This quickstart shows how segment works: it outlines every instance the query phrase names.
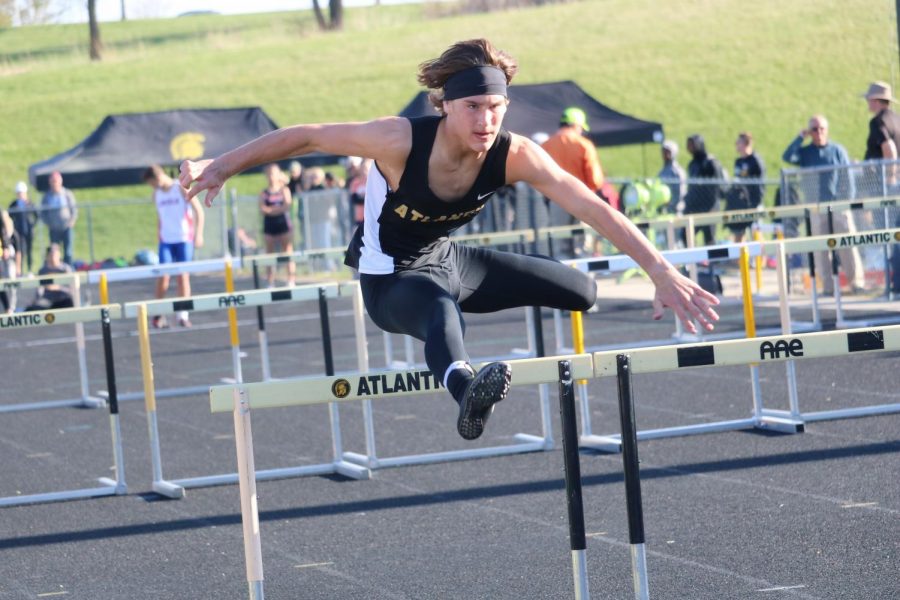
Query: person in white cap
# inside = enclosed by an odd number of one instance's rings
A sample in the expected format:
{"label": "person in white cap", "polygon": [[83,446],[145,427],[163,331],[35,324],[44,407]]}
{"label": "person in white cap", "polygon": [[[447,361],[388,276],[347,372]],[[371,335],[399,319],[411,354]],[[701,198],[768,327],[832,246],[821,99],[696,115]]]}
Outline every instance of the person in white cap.
{"label": "person in white cap", "polygon": [[[34,229],[38,220],[38,214],[35,206],[28,196],[28,185],[23,181],[19,181],[15,187],[15,198],[9,206],[9,213],[22,245],[19,256],[24,255],[28,273],[33,273],[32,249],[33,245]],[[22,266],[21,262],[18,266],[18,272],[22,273]]]}

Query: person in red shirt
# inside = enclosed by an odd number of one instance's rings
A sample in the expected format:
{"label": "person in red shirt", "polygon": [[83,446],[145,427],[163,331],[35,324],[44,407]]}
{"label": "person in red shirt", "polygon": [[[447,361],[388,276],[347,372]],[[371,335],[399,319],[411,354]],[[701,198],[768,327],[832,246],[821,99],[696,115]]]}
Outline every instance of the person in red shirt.
{"label": "person in red shirt", "polygon": [[[599,193],[604,181],[604,177],[595,146],[583,133],[589,130],[586,115],[581,108],[571,107],[564,110],[560,118],[560,126],[556,133],[546,140],[541,146],[562,169],[569,173],[586,185],[592,191]],[[571,256],[578,254],[584,243],[583,236],[577,236],[570,241],[566,240],[561,249],[562,253]],[[575,225],[578,221],[569,214],[561,211],[559,215],[551,216],[551,223],[564,225]],[[548,210],[552,209],[548,201]]]}

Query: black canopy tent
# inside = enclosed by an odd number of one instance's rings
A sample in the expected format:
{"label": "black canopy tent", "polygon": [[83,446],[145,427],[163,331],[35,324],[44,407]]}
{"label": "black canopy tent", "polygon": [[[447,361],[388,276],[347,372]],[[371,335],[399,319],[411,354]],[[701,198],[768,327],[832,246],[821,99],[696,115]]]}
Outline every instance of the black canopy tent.
{"label": "black canopy tent", "polygon": [[[53,157],[29,166],[29,179],[39,191],[47,190],[47,179],[50,173],[58,170],[63,176],[66,187],[73,188],[101,187],[138,184],[145,169],[154,163],[173,168],[185,159],[213,157],[278,128],[274,121],[259,107],[223,109],[184,109],[156,112],[110,115],[84,140],[72,148]],[[336,163],[337,157],[320,154],[312,154],[297,159],[306,165]]]}
{"label": "black canopy tent", "polygon": [[[602,147],[663,142],[663,124],[646,121],[617,112],[596,100],[572,81],[557,82],[537,84],[513,85],[508,88],[510,104],[504,120],[504,127],[510,131],[529,137],[537,133],[551,134],[558,128],[560,115],[566,107],[579,107],[586,113],[590,130],[586,135],[597,146]],[[421,92],[401,111],[400,116],[410,117],[436,114],[425,92]]]}

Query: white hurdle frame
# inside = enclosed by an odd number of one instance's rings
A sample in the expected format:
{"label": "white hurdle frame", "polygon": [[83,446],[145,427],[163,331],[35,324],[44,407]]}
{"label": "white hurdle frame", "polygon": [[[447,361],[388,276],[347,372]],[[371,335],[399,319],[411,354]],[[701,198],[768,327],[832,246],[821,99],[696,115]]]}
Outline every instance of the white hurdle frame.
{"label": "white hurdle frame", "polygon": [[[250,433],[251,411],[266,408],[300,406],[358,400],[370,400],[368,396],[357,396],[358,386],[353,386],[352,379],[369,377],[404,378],[414,377],[421,383],[423,377],[429,382],[426,390],[422,384],[417,389],[374,394],[375,399],[410,396],[434,393],[438,387],[436,376],[429,371],[400,371],[378,372],[328,377],[317,377],[213,387],[210,391],[210,404],[212,413],[233,412],[235,420],[238,464],[242,484],[240,488],[246,571],[250,600],[264,600],[261,540],[255,482],[258,478],[254,467],[252,437]],[[509,362],[512,368],[511,386],[545,384],[559,381],[559,360],[569,360],[571,364],[571,375],[576,378],[592,377],[594,370],[590,354],[514,360]]]}
{"label": "white hurdle frame", "polygon": [[[320,295],[332,298],[350,296],[354,297],[354,311],[362,311],[362,303],[355,300],[360,291],[357,282],[315,284],[293,287],[240,291],[231,293],[202,295],[184,299],[129,303],[124,308],[125,318],[136,317],[139,331],[144,384],[143,396],[146,405],[153,477],[152,490],[158,494],[172,498],[182,498],[187,488],[232,484],[240,482],[239,473],[189,477],[169,480],[163,477],[161,451],[156,412],[156,399],[147,318],[156,314],[167,314],[180,302],[191,301],[190,311],[213,311],[228,307],[232,354],[232,365],[235,382],[243,380],[235,307],[259,306],[284,302],[300,302],[320,299]],[[261,470],[256,474],[260,480],[276,479],[337,473],[353,479],[368,479],[371,475],[368,469],[344,460],[339,418],[336,406],[332,405],[329,410],[332,445],[332,460],[326,463]],[[365,332],[357,330],[357,349],[365,344]],[[233,288],[230,269],[226,266],[226,285]],[[210,386],[201,386],[205,393]],[[357,317],[355,324],[361,322]]]}
{"label": "white hurdle frame", "polygon": [[[795,360],[842,356],[851,354],[900,350],[900,325],[878,329],[861,329],[799,334],[792,336],[777,336],[728,341],[689,346],[674,346],[630,349],[593,354],[594,377],[618,377],[621,408],[633,403],[630,380],[631,374],[661,372],[705,366],[731,366],[756,364],[762,361],[783,361],[791,363]],[[630,465],[626,460],[626,482],[631,478],[637,481],[635,496],[626,484],[630,535],[634,538],[637,529],[638,539],[632,539],[632,575],[635,599],[642,600],[649,598],[647,583],[646,550],[643,538],[643,522],[640,493],[639,470],[636,451]],[[632,440],[660,438],[651,431],[637,432],[633,415],[622,414],[622,432]],[[784,355],[773,351],[767,358],[768,347],[777,348],[786,343]],[[801,354],[792,353],[786,349],[793,349]],[[624,372],[621,366],[623,362],[626,366]]]}
{"label": "white hurdle frame", "polygon": [[[126,494],[127,490],[124,467],[124,454],[122,444],[120,422],[116,400],[113,394],[110,403],[110,431],[116,480],[99,476],[98,481],[103,487],[88,488],[24,495],[19,495],[0,498],[0,507]],[[99,321],[103,323],[104,331],[103,341],[108,381],[114,382],[111,339],[109,332],[109,319],[121,317],[121,306],[116,304],[20,313],[24,321],[17,328],[48,326]],[[62,403],[58,406],[71,406]]]}
{"label": "white hurdle frame", "polygon": [[[89,379],[87,371],[86,346],[83,321],[74,321],[76,350],[79,368],[80,397],[73,399],[27,402],[0,406],[0,413],[63,407],[76,407],[97,408],[106,406],[105,400],[101,397],[91,396],[90,391]],[[72,284],[72,292],[73,304],[75,308],[81,307],[81,284],[85,277],[84,273],[63,273],[46,276],[40,276],[33,278],[17,278],[0,280],[0,287],[7,289],[11,288],[22,289],[35,289],[45,285],[58,284]],[[18,313],[1,318],[13,318],[23,315],[33,314],[40,311]]]}
{"label": "white hurdle frame", "polygon": [[[196,261],[120,268],[92,271],[87,272],[87,280],[89,284],[100,284],[105,279],[106,283],[150,279],[154,279],[165,275],[174,276],[185,274],[224,272],[231,259],[226,257]],[[189,386],[154,391],[157,398],[177,397],[200,394],[205,394],[207,386]],[[119,394],[119,401],[143,400],[144,396],[143,392],[126,392]],[[97,395],[103,398],[108,394],[107,390],[99,390]],[[137,305],[138,301],[124,304],[126,305]],[[241,263],[239,257],[236,261],[238,268]],[[129,318],[137,315],[128,315]]]}
{"label": "white hurdle frame", "polygon": [[[802,433],[808,421],[857,417],[898,412],[897,405],[889,404],[860,408],[804,413],[800,408],[794,362],[787,362],[785,367],[788,390],[789,411],[768,409],[763,406],[756,373],[751,371],[751,383],[753,394],[751,416],[744,419],[672,427],[657,431],[659,436],[691,435],[753,427],[786,433]],[[745,247],[749,256],[775,255],[779,290],[780,336],[795,335],[787,289],[787,266],[786,253],[804,253],[828,249],[840,245],[878,245],[900,240],[900,229],[895,228],[869,232],[864,235],[826,235],[771,242],[749,242],[716,247],[670,251],[663,254],[674,263],[691,258],[695,260],[707,251],[723,254],[722,249],[727,249],[729,258],[734,250]],[[584,386],[580,386],[582,409],[582,446],[602,451],[617,452],[621,449],[620,437],[616,435],[597,435],[592,432],[591,416],[588,397]],[[610,270],[622,270],[636,264],[630,257],[620,255],[601,259],[584,259],[573,263],[590,273],[592,265],[606,267]],[[744,334],[722,334],[718,336],[704,337],[704,341],[740,337]],[[557,339],[563,339],[561,318],[557,328]],[[586,347],[587,351],[602,351],[611,347]],[[643,342],[632,348],[646,347],[649,343]],[[558,343],[556,351],[568,351]],[[773,335],[771,329],[757,333]]]}

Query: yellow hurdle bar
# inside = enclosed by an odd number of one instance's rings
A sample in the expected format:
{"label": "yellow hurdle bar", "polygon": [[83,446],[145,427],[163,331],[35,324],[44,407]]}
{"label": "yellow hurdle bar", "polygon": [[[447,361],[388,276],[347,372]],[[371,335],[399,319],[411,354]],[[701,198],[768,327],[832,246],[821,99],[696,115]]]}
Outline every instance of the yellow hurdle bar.
{"label": "yellow hurdle bar", "polygon": [[[247,406],[251,409],[312,405],[333,402],[362,400],[428,394],[443,389],[438,377],[425,369],[374,372],[362,374],[348,374],[325,377],[310,377],[276,381],[235,385],[215,386],[210,389],[210,403],[212,413],[231,412],[234,408],[234,393],[236,389],[245,395]],[[528,385],[558,382],[559,378],[558,361],[571,360],[574,378],[591,378],[594,372],[591,355],[581,354],[541,358],[521,359],[508,361],[512,369],[511,386]]]}
{"label": "yellow hurdle bar", "polygon": [[685,368],[707,366],[728,366],[836,356],[877,351],[900,351],[900,325],[886,327],[857,329],[763,337],[701,344],[627,349],[594,353],[594,373],[596,377],[611,377],[617,374],[616,356],[622,354],[631,355],[631,373],[644,373],[670,371]]}

